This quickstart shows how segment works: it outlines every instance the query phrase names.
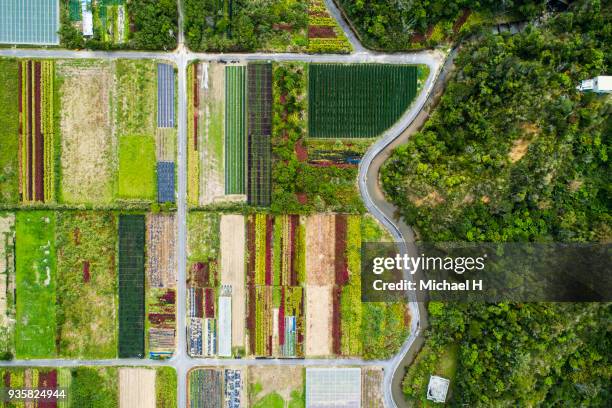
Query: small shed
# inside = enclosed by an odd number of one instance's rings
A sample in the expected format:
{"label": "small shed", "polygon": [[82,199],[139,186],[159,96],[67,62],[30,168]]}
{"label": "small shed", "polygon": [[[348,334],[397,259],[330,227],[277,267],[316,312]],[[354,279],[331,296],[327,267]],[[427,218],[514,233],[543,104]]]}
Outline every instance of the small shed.
{"label": "small shed", "polygon": [[450,383],[450,380],[439,376],[432,375],[429,382],[428,386],[427,395],[427,399],[439,403],[445,403]]}
{"label": "small shed", "polygon": [[612,93],[612,76],[598,76],[591,79],[583,80],[577,88],[580,91],[589,91],[597,93]]}

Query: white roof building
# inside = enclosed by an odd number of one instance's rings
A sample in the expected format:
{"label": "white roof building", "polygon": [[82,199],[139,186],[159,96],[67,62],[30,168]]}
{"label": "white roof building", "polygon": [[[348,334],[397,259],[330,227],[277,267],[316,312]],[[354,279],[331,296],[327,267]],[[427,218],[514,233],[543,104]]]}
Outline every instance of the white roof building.
{"label": "white roof building", "polygon": [[232,353],[231,347],[232,343],[232,316],[231,312],[232,304],[230,296],[219,296],[218,327],[218,355],[222,357],[231,357]]}
{"label": "white roof building", "polygon": [[446,400],[448,390],[450,382],[449,380],[442,377],[432,375],[429,382],[428,386],[427,395],[427,399],[439,403],[444,403]]}
{"label": "white roof building", "polygon": [[591,79],[583,80],[577,88],[580,91],[590,91],[598,93],[612,93],[612,76],[598,76]]}
{"label": "white roof building", "polygon": [[306,408],[361,408],[361,368],[306,368]]}
{"label": "white roof building", "polygon": [[91,9],[91,0],[81,0],[82,24],[82,32],[84,36],[93,36],[93,17]]}

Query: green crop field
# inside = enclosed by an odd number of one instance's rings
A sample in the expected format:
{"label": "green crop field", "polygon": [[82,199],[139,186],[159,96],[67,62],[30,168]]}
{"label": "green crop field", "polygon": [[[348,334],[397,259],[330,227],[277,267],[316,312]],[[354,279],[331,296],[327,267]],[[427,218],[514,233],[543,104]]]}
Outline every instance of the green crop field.
{"label": "green crop field", "polygon": [[19,89],[18,64],[15,60],[9,59],[0,59],[0,129],[3,129],[0,133],[0,203],[4,204],[11,203],[15,203],[19,201],[18,181],[18,137],[19,115],[18,97]]}
{"label": "green crop field", "polygon": [[116,308],[117,278],[116,269],[117,221],[115,215],[109,212],[82,212],[62,211],[57,213],[56,232],[57,258],[57,288],[58,310],[57,314],[58,330],[58,354],[62,357],[96,359],[117,357],[117,315]]}
{"label": "green crop field", "polygon": [[226,118],[225,123],[225,190],[226,194],[245,194],[245,162],[246,156],[245,152],[246,140],[246,67],[242,66],[228,66],[225,71],[226,77],[226,82],[225,91],[226,95],[225,114]]}
{"label": "green crop field", "polygon": [[156,193],[156,170],[155,147],[155,139],[150,136],[121,136],[119,139],[119,161],[118,184],[118,197],[132,199],[155,199]]}
{"label": "green crop field", "polygon": [[118,60],[116,64],[116,82],[117,104],[116,124],[119,136],[126,135],[144,134],[154,136],[156,127],[157,95],[157,66],[155,61],[140,60],[136,61],[128,60]]}
{"label": "green crop field", "polygon": [[55,213],[48,211],[27,211],[16,213],[16,326],[15,332],[16,354],[18,359],[51,357],[55,355],[56,315],[56,269],[55,226],[56,222]]}
{"label": "green crop field", "polygon": [[144,304],[145,294],[144,268],[145,256],[145,220],[143,215],[122,215],[119,219],[119,357],[144,357],[144,318],[145,308]]}
{"label": "green crop field", "polygon": [[407,109],[416,95],[417,87],[417,66],[402,65],[364,64],[355,65],[333,64],[311,64],[309,68],[309,96],[308,118],[309,136],[315,138],[366,138],[378,136],[395,123]]}

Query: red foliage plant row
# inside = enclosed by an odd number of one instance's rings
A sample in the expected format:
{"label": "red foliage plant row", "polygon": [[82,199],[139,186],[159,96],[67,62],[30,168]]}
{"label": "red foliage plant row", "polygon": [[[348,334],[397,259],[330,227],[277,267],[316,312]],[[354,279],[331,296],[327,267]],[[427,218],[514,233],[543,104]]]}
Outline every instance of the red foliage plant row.
{"label": "red foliage plant row", "polygon": [[195,306],[195,317],[203,317],[203,289],[201,288],[195,288],[195,294],[194,298]]}
{"label": "red foliage plant row", "polygon": [[333,343],[332,346],[334,354],[339,355],[341,354],[341,314],[340,307],[341,287],[334,286],[332,292],[333,307],[332,316],[332,339]]}
{"label": "red foliage plant row", "polygon": [[[58,385],[57,380],[57,370],[51,370],[47,372],[39,372],[39,378],[38,387],[39,389],[56,390]],[[40,400],[37,405],[40,408],[57,408],[57,400]]]}
{"label": "red foliage plant row", "polygon": [[34,133],[35,137],[34,141],[35,155],[35,165],[34,174],[35,194],[34,199],[40,201],[44,201],[44,144],[41,125],[42,116],[41,103],[41,62],[35,62],[34,68],[35,80],[35,87],[34,91],[35,101],[35,114]]}
{"label": "red foliage plant row", "polygon": [[345,285],[349,279],[349,275],[346,256],[347,221],[347,216],[342,214],[336,214],[335,219],[335,283],[340,286]]}
{"label": "red foliage plant row", "polygon": [[214,318],[215,316],[215,303],[214,290],[211,288],[206,288],[205,291],[205,317],[208,318]]}
{"label": "red foliage plant row", "polygon": [[285,344],[285,287],[281,287],[281,301],[279,311],[279,343],[281,346]]}
{"label": "red foliage plant row", "polygon": [[256,291],[255,286],[249,285],[247,289],[248,291],[248,299],[247,303],[248,305],[247,316],[247,320],[246,324],[249,335],[249,348],[252,353],[255,351],[255,340],[256,312]]}
{"label": "red foliage plant row", "polygon": [[193,117],[194,125],[194,148],[197,152],[198,144],[198,120],[199,98],[198,75],[198,66],[197,62],[194,66],[193,75],[194,75],[193,82],[193,87],[194,109]]}
{"label": "red foliage plant row", "polygon": [[247,222],[247,250],[248,254],[247,263],[247,285],[255,285],[255,261],[256,257],[255,250],[255,223],[253,217],[248,217]]}
{"label": "red foliage plant row", "polygon": [[274,224],[275,218],[270,215],[266,215],[266,232],[265,255],[265,284],[268,286],[272,285],[272,258],[273,238]]}
{"label": "red foliage plant row", "polygon": [[192,265],[192,286],[199,287],[203,287],[207,286],[209,281],[210,276],[209,272],[210,268],[209,263],[197,262]]}
{"label": "red foliage plant row", "polygon": [[175,304],[176,298],[176,294],[175,290],[171,289],[168,289],[164,294],[159,297],[159,298],[162,303],[169,304]]}
{"label": "red foliage plant row", "polygon": [[336,38],[337,36],[335,32],[333,27],[327,26],[318,26],[314,25],[308,27],[308,38]]}
{"label": "red foliage plant row", "polygon": [[170,322],[174,322],[175,320],[175,314],[173,314],[167,313],[169,314],[161,313],[152,313],[148,315],[148,318],[151,324],[155,325],[159,325]]}
{"label": "red foliage plant row", "polygon": [[83,264],[83,268],[82,272],[83,278],[83,282],[86,283],[90,282],[90,277],[91,279],[90,272],[90,262],[88,261],[84,261]]}

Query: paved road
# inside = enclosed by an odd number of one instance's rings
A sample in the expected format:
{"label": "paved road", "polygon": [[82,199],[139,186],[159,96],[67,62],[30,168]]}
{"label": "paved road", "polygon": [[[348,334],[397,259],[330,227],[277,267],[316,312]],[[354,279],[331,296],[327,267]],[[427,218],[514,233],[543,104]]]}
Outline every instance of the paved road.
{"label": "paved road", "polygon": [[[205,359],[191,358],[187,353],[186,324],[186,224],[187,210],[186,197],[187,175],[186,161],[187,143],[187,85],[186,70],[189,62],[197,60],[208,61],[229,60],[248,61],[293,61],[343,63],[378,63],[423,64],[430,68],[430,73],[420,94],[409,109],[393,127],[386,131],[364,156],[359,168],[359,187],[366,206],[371,213],[384,224],[399,244],[402,252],[411,251],[414,239],[411,228],[395,217],[395,209],[385,200],[377,183],[378,169],[391,148],[421,111],[434,85],[443,60],[442,53],[428,51],[403,54],[381,54],[365,50],[343,20],[339,11],[331,0],[326,0],[333,16],[337,18],[357,52],[349,55],[319,55],[280,53],[270,54],[261,53],[245,54],[207,54],[190,52],[184,46],[183,30],[179,30],[179,46],[172,52],[102,51],[78,51],[58,49],[0,49],[0,56],[23,58],[94,59],[145,59],[170,61],[177,65],[178,73],[177,217],[178,221],[177,258],[178,262],[177,285],[177,347],[175,355],[165,362],[146,359],[75,360],[58,359],[36,360],[17,360],[0,362],[0,366],[46,366],[69,367],[84,365],[109,366],[149,366],[170,365],[178,371],[178,407],[187,407],[187,371],[193,367],[203,365],[215,366],[230,365],[242,366],[253,365],[352,366],[378,366],[384,368],[384,398],[386,407],[397,407],[396,401],[400,402],[402,370],[394,375],[405,359],[418,348],[423,312],[415,301],[408,304],[412,315],[410,335],[399,352],[392,359],[383,361],[369,361],[358,359]],[[183,15],[179,13],[179,23],[182,28]]]}

